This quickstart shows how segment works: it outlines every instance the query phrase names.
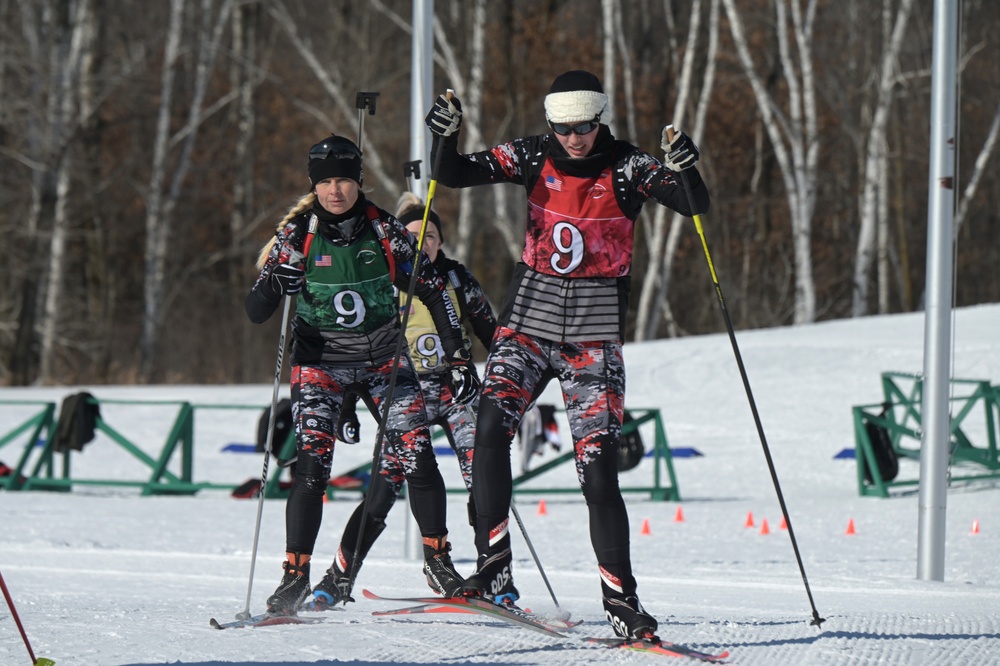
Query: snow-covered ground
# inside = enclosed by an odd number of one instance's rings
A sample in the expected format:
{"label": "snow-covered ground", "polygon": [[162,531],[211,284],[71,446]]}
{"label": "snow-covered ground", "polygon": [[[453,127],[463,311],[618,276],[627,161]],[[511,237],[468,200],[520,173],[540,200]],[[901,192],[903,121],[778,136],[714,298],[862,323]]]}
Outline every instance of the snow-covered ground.
{"label": "snow-covered ground", "polygon": [[[696,448],[703,456],[674,459],[682,502],[661,502],[629,493],[633,559],[645,607],[659,618],[662,637],[710,651],[730,650],[732,664],[987,664],[1000,662],[1000,494],[994,481],[955,483],[948,494],[944,583],[917,580],[918,495],[915,486],[888,499],[858,497],[855,462],[834,457],[854,445],[851,406],[881,402],[881,371],[921,372],[924,323],[922,315],[897,315],[737,334],[785,498],[822,628],[810,626],[812,611],[791,546],[727,335],[715,335],[627,346],[628,407],[661,409],[671,448]],[[134,487],[78,486],[71,493],[1,491],[0,567],[36,654],[64,666],[179,664],[186,666],[282,664],[572,664],[651,663],[665,658],[556,640],[477,616],[439,615],[391,619],[370,614],[391,604],[361,599],[317,624],[219,632],[209,627],[208,618],[231,619],[245,608],[258,501],[232,499],[226,491],[204,490],[193,496],[141,497]],[[103,401],[102,414],[112,425],[154,457],[160,453],[177,406],[121,404],[115,401],[191,401],[196,407],[194,479],[234,485],[261,474],[261,454],[223,452],[229,442],[253,442],[260,410],[210,409],[208,405],[267,405],[271,386],[74,387],[0,390],[0,400],[52,400],[85,388]],[[517,496],[517,506],[561,607],[583,622],[577,634],[611,636],[600,606],[599,587],[581,496],[544,490],[576,483],[569,464],[540,477],[534,494]],[[427,594],[418,560],[410,559],[406,512],[398,505],[356,583],[387,595]],[[1000,381],[1000,304],[957,310],[954,325],[954,377]],[[283,501],[265,501],[251,607],[258,613],[279,579],[283,547]],[[142,479],[146,472],[103,434],[73,458],[74,478]],[[515,529],[516,579],[526,606],[541,612],[556,607]],[[316,552],[317,570],[328,563],[357,496],[344,493],[329,503]],[[463,497],[454,493],[449,504],[455,560],[462,572],[471,572],[475,557]],[[10,612],[0,604],[0,664],[31,663]],[[343,471],[370,460],[370,447],[339,447],[334,471]],[[0,406],[0,436],[28,416],[29,406]],[[621,478],[623,486],[649,485],[653,467],[648,459]],[[450,488],[460,485],[453,456],[440,458]],[[0,448],[0,459],[13,467],[24,440]],[[899,478],[917,478],[918,463],[903,460]],[[362,433],[370,439],[376,427],[363,420]],[[559,402],[552,388],[542,401]]]}

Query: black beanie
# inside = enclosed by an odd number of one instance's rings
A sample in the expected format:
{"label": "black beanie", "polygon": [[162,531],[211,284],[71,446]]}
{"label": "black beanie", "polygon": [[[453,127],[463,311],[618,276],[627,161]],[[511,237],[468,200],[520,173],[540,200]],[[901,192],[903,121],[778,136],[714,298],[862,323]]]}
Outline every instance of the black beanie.
{"label": "black beanie", "polygon": [[605,92],[599,79],[592,73],[582,70],[573,70],[564,73],[556,77],[550,87],[548,93],[555,93],[577,91],[591,91],[601,93]]}
{"label": "black beanie", "polygon": [[341,177],[353,180],[361,186],[363,182],[362,155],[360,150],[351,140],[341,136],[332,135],[311,147],[309,154],[308,171],[310,181],[313,187],[319,182],[325,179]]}
{"label": "black beanie", "polygon": [[[405,226],[415,221],[423,221],[424,208],[420,206],[414,206],[407,210],[398,217],[398,220]],[[428,221],[434,224],[442,241],[444,240],[440,219],[436,212],[430,210],[428,217]]]}

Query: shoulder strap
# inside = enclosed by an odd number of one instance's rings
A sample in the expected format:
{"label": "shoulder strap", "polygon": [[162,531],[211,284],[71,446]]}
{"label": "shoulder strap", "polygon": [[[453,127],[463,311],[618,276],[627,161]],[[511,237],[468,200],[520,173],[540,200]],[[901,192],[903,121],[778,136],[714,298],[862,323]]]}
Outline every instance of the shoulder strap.
{"label": "shoulder strap", "polygon": [[459,316],[463,321],[467,315],[468,305],[464,288],[464,283],[459,269],[462,265],[458,261],[446,256],[444,256],[440,262],[446,281],[451,284],[458,300],[459,312]]}

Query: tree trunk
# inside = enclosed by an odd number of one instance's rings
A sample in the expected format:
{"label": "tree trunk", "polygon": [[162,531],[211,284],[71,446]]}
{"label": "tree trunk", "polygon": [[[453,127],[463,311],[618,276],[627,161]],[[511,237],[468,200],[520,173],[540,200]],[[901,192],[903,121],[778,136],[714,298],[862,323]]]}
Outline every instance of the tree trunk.
{"label": "tree trunk", "polygon": [[788,104],[783,104],[768,92],[755,68],[742,20],[733,0],[723,0],[730,20],[730,28],[742,66],[753,91],[762,120],[774,150],[784,181],[791,222],[795,272],[795,297],[793,313],[793,324],[813,323],[816,316],[816,291],[812,263],[811,240],[818,182],[817,170],[819,145],[815,82],[812,59],[812,43],[816,4],[815,0],[808,1],[804,14],[798,2],[791,2],[790,17],[788,11],[788,0],[775,0],[775,26]]}
{"label": "tree trunk", "polygon": [[[254,212],[254,164],[256,159],[255,140],[256,107],[254,94],[260,77],[255,73],[257,68],[257,43],[262,5],[258,2],[248,2],[233,12],[233,57],[232,85],[239,95],[235,113],[239,137],[235,146],[235,156],[237,172],[233,185],[233,198],[230,225],[231,242],[236,247],[240,246]],[[238,254],[229,264],[229,291],[238,303],[240,295],[248,289],[245,283],[245,260]],[[237,366],[241,382],[251,381],[254,366],[251,341],[251,328],[242,326],[242,360]]]}
{"label": "tree trunk", "polygon": [[142,333],[140,344],[140,380],[147,382],[151,379],[163,294],[164,270],[167,247],[167,221],[164,212],[164,187],[166,179],[166,165],[169,149],[169,138],[174,79],[176,72],[176,64],[180,49],[182,22],[185,0],[171,0],[170,16],[165,42],[158,119],[152,149],[152,169],[148,188],[146,206],[146,234],[144,272],[144,307]]}
{"label": "tree trunk", "polygon": [[45,302],[40,323],[41,335],[39,381],[46,385],[54,380],[54,366],[56,358],[56,338],[60,323],[60,314],[63,310],[63,285],[64,271],[67,264],[67,239],[70,224],[69,205],[71,169],[70,146],[73,130],[74,110],[78,104],[79,67],[83,50],[92,48],[92,21],[89,17],[92,7],[89,0],[80,0],[73,15],[66,14],[62,17],[66,22],[59,31],[69,44],[58,43],[55,48],[60,52],[52,61],[58,64],[52,80],[58,79],[54,92],[57,99],[56,119],[51,127],[56,171],[56,198],[50,244]]}
{"label": "tree trunk", "polygon": [[[331,76],[329,63],[320,61],[310,39],[301,32],[283,0],[273,0],[269,4],[269,13],[286,33],[290,41],[322,88],[326,92],[341,118],[341,122],[337,122],[322,112],[316,111],[323,122],[332,127],[340,125],[350,126],[358,123],[357,109],[353,100]],[[373,176],[378,182],[377,187],[384,192],[394,192],[398,190],[397,179],[389,174],[376,144],[369,142],[364,145],[364,169],[367,183]]]}
{"label": "tree trunk", "polygon": [[[681,233],[689,224],[681,215],[672,215],[670,228],[664,248],[663,241],[666,213],[662,207],[657,207],[651,227],[650,255],[640,294],[636,327],[636,340],[653,339],[657,336],[658,324],[661,318],[666,322],[669,337],[674,337],[680,332],[668,302],[670,278]],[[698,78],[701,84],[698,100],[695,109],[695,119],[690,135],[697,145],[702,140],[713,87],[717,59],[720,15],[719,0],[712,0],[709,15],[705,70]],[[681,72],[677,86],[677,97],[670,122],[681,131],[692,90],[694,60],[698,54],[698,40],[701,22],[701,0],[695,0],[692,8]],[[699,169],[705,174],[703,162]]]}
{"label": "tree trunk", "polygon": [[[173,213],[182,192],[200,126],[204,119],[203,105],[219,44],[232,8],[233,0],[224,0],[218,16],[213,21],[212,12],[213,0],[202,0],[202,23],[196,39],[198,54],[193,85],[193,93],[188,109],[187,123],[168,141],[163,144],[164,153],[160,160],[161,176],[157,186],[166,187],[164,164],[169,145],[180,143],[181,149],[166,194],[158,194],[157,214],[147,216],[146,299],[143,326],[143,337],[141,343],[140,381],[149,382],[153,377],[159,332],[167,307],[166,264]],[[172,40],[176,16],[178,41],[180,36],[180,19],[183,14],[184,0],[175,0],[172,9],[168,42]],[[165,55],[164,89],[173,81],[176,56]],[[160,125],[157,131],[157,142],[159,145],[161,129],[165,135],[169,128],[170,109],[161,105]],[[172,94],[164,90],[164,97],[169,99]],[[167,69],[171,70],[168,81]]]}
{"label": "tree trunk", "polygon": [[974,168],[967,184],[962,193],[954,223],[953,235],[957,238],[962,225],[968,214],[969,204],[973,199],[985,172],[990,157],[996,145],[1000,131],[1000,106],[998,106],[993,118],[985,140],[976,158]]}
{"label": "tree trunk", "polygon": [[886,127],[896,81],[896,66],[913,0],[901,0],[889,43],[885,44],[881,60],[878,86],[873,117],[868,133],[860,216],[860,226],[855,261],[852,315],[856,317],[867,313],[869,277],[873,256],[877,249],[877,191],[882,178],[880,171],[886,140]]}

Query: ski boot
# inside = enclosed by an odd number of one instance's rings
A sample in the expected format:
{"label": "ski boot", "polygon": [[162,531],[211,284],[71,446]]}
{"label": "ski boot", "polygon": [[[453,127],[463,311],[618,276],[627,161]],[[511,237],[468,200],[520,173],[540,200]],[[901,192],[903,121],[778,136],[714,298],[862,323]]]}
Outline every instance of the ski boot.
{"label": "ski boot", "polygon": [[[626,567],[610,567],[600,566],[603,601],[606,616],[611,624],[616,635],[625,638],[642,639],[654,636],[658,626],[656,619],[646,612],[637,597],[635,580]],[[625,570],[626,574],[617,576],[608,569]]]}
{"label": "ski boot", "polygon": [[339,571],[336,565],[332,565],[326,572],[323,578],[313,589],[313,600],[316,610],[325,610],[340,603],[355,602],[350,595],[350,581],[346,573]]}
{"label": "ski boot", "polygon": [[465,581],[455,568],[450,556],[451,545],[447,540],[447,535],[437,537],[423,537],[424,562],[423,569],[428,584],[431,589],[445,597],[453,597],[461,594]]}
{"label": "ski boot", "polygon": [[499,604],[513,604],[519,597],[519,593],[513,582],[512,561],[512,553],[507,539],[505,545],[503,540],[499,542],[505,546],[500,549],[491,548],[489,553],[480,554],[476,572],[466,580],[462,593],[466,596],[476,596],[484,598]]}
{"label": "ski boot", "polygon": [[273,615],[295,615],[301,605],[309,594],[310,588],[309,572],[310,568],[309,560],[310,556],[295,553],[289,560],[283,563],[284,574],[280,583],[275,591],[267,600],[268,614]]}

